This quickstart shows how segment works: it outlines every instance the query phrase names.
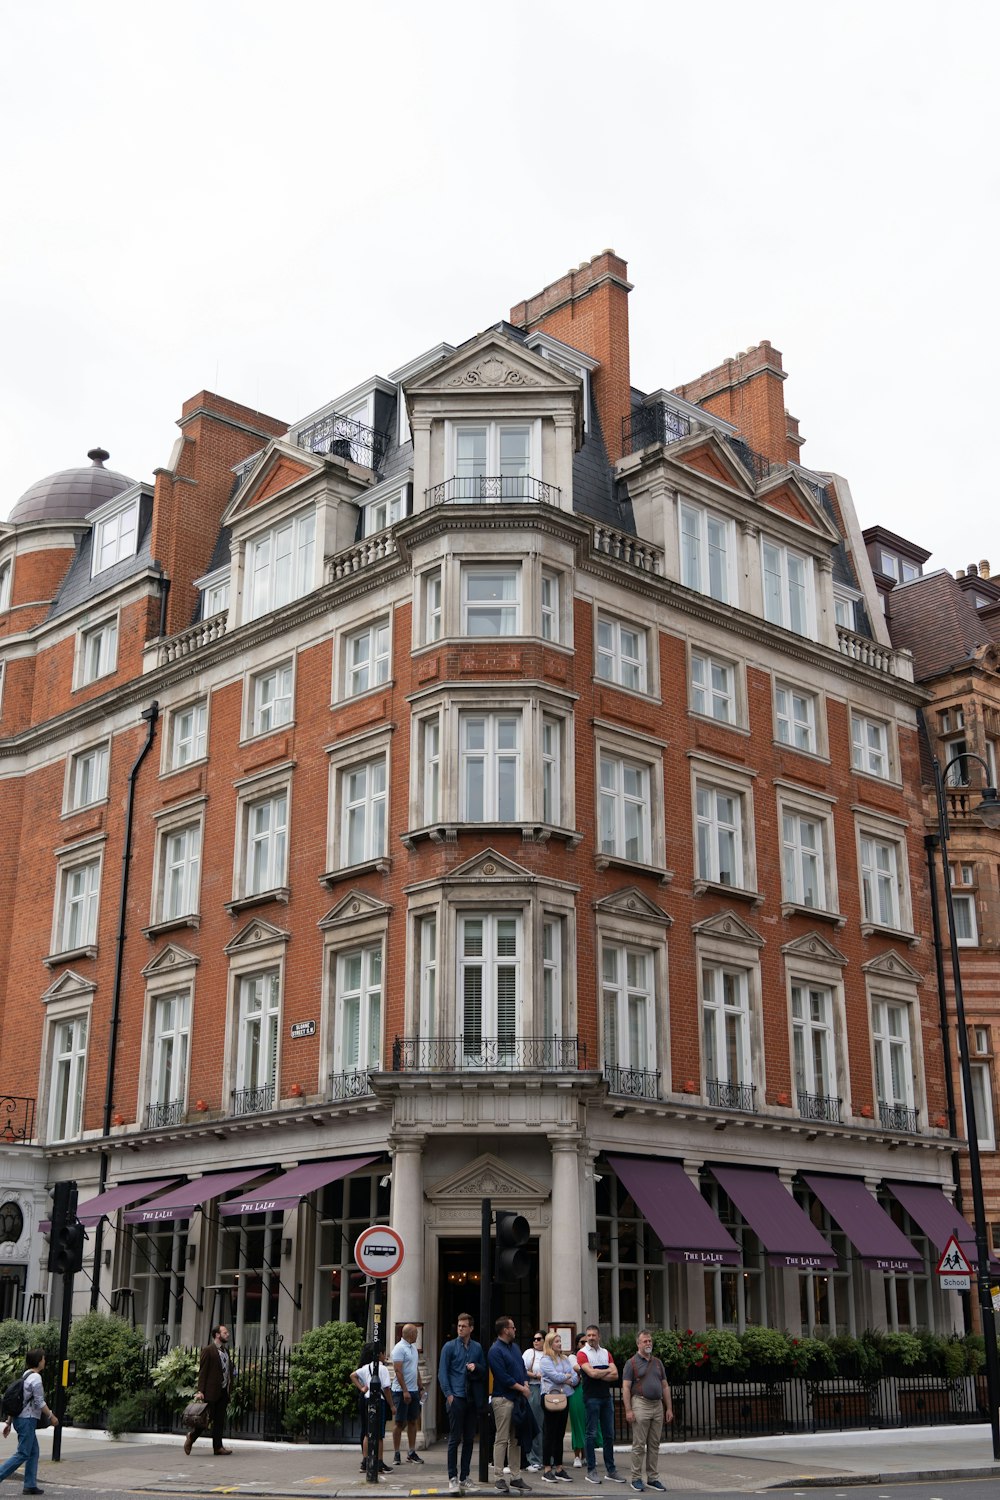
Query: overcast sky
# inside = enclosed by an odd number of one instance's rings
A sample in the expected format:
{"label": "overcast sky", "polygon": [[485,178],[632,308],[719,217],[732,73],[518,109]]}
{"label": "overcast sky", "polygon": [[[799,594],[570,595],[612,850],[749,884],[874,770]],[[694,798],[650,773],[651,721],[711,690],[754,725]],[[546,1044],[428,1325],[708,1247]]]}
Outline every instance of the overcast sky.
{"label": "overcast sky", "polygon": [[111,450],[111,467],[147,480],[169,457],[182,401],[205,387],[289,421],[443,340],[456,344],[509,313],[510,306],[608,245],[629,261],[633,383],[649,390],[686,381],[764,337],[784,353],[786,406],[801,420],[804,464],[848,476],[863,526],[880,522],[934,550],[931,565],[955,568],[985,557],[1000,571],[994,450],[998,357],[998,9],[995,4],[827,3],[507,0],[502,4],[212,0],[0,0],[0,394],[5,458],[1,517],[35,478],[81,462],[96,443]]}

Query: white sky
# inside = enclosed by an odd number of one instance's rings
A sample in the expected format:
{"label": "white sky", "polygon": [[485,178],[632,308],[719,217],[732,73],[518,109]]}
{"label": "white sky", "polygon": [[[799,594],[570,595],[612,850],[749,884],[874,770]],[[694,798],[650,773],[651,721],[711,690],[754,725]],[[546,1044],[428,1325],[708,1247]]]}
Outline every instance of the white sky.
{"label": "white sky", "polygon": [[629,260],[633,383],[647,389],[679,384],[765,337],[784,353],[786,405],[801,421],[804,463],[848,476],[863,526],[880,522],[934,550],[931,566],[959,567],[986,556],[1000,572],[993,451],[998,355],[999,7],[960,0],[944,8],[918,0],[609,3],[507,0],[503,4],[210,0],[3,0],[0,10],[0,426],[6,462],[0,516],[37,477],[81,462],[95,443],[111,450],[110,466],[142,479],[168,460],[182,400],[206,387],[291,422],[375,372],[384,374],[440,340],[458,343],[507,314],[511,305],[608,245]]}

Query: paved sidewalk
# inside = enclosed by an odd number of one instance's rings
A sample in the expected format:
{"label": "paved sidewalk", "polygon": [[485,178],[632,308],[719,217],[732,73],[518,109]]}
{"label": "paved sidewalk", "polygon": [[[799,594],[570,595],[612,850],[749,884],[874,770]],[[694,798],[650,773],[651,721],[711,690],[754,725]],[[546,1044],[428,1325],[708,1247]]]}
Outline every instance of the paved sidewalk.
{"label": "paved sidewalk", "polygon": [[[879,1432],[856,1432],[666,1445],[661,1449],[660,1478],[670,1491],[734,1491],[752,1493],[768,1489],[963,1477],[1000,1476],[1000,1465],[993,1465],[988,1426],[967,1426]],[[65,1429],[60,1464],[51,1463],[51,1433],[42,1433],[41,1485],[97,1489],[126,1489],[169,1494],[222,1493],[250,1496],[370,1496],[374,1491],[359,1470],[359,1450],[305,1445],[232,1441],[233,1456],[216,1459],[204,1438],[186,1458],[181,1439],[139,1434],[116,1441],[101,1433]],[[421,1451],[422,1465],[404,1463],[382,1479],[378,1488],[388,1499],[447,1493],[445,1443]],[[568,1469],[576,1483],[555,1489],[530,1472],[524,1475],[533,1495],[564,1494],[597,1500],[581,1469]],[[600,1488],[605,1498],[631,1496],[630,1489],[605,1483]],[[619,1472],[628,1473],[629,1453],[618,1449]],[[491,1483],[478,1490],[484,1500],[495,1494]]]}

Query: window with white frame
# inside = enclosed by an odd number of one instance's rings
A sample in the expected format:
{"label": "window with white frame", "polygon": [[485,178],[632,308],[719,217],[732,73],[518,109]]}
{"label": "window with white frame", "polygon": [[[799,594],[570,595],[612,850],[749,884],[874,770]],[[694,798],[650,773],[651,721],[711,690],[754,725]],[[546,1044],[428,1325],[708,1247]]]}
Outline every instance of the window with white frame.
{"label": "window with white frame", "polygon": [[736,887],[744,887],[743,826],[743,805],[741,796],[734,791],[699,780],[696,784],[696,830],[698,879]]}
{"label": "window with white frame", "polygon": [[529,492],[527,481],[532,472],[535,425],[531,423],[506,423],[491,422],[480,425],[456,425],[453,429],[454,461],[454,496],[455,500],[514,499],[525,497]]}
{"label": "window with white frame", "polygon": [[762,542],[762,558],[765,619],[801,635],[812,636],[814,631],[813,574],[813,560],[784,545],[764,538]]}
{"label": "window with white frame", "polygon": [[492,913],[460,914],[458,925],[458,991],[465,1066],[512,1065],[516,1059],[516,1041],[521,1029],[521,916]]}
{"label": "window with white frame", "polygon": [[860,839],[863,909],[865,921],[896,930],[901,928],[903,913],[901,898],[900,849],[896,841],[863,832]]}
{"label": "window with white frame", "polygon": [[969,786],[970,782],[970,769],[968,740],[964,734],[947,741],[943,748],[943,754],[946,760],[945,779],[947,785],[953,787]]}
{"label": "window with white frame", "polygon": [[542,765],[542,821],[547,824],[559,825],[562,821],[561,781],[562,747],[562,720],[552,715],[543,715],[541,751]]}
{"label": "window with white frame", "polygon": [[[654,1007],[653,954],[648,950],[605,941],[602,946],[602,987],[604,1064],[607,1070],[632,1072],[652,1070],[655,1032]],[[615,1090],[616,1080],[612,1078],[611,1087]]]}
{"label": "window with white frame", "polygon": [[316,521],[315,510],[311,508],[280,522],[267,531],[250,539],[247,545],[245,619],[256,619],[308,593],[315,584],[315,539]]}
{"label": "window with white frame", "polygon": [[79,662],[79,685],[86,685],[113,672],[117,665],[118,631],[117,617],[113,617],[83,631],[80,637]]}
{"label": "window with white frame", "polygon": [[441,567],[437,567],[424,574],[423,581],[425,639],[428,644],[441,639],[443,628],[442,601],[443,584]]}
{"label": "window with white frame", "polygon": [[406,494],[402,488],[390,494],[369,502],[364,507],[364,535],[370,536],[381,532],[404,518],[406,514]]}
{"label": "window with white frame", "polygon": [[791,994],[793,1037],[793,1063],[799,1112],[807,1117],[827,1118],[828,1103],[836,1096],[833,995],[830,988],[796,983],[792,985]]}
{"label": "window with white frame", "polygon": [[197,914],[199,905],[202,827],[200,820],[183,826],[163,830],[160,837],[159,903],[158,922],[168,922]]}
{"label": "window with white frame", "polygon": [[940,727],[940,734],[944,737],[951,735],[964,729],[965,725],[964,714],[964,707],[960,705],[954,705],[941,711],[939,715]]}
{"label": "window with white frame", "polygon": [[482,565],[464,564],[461,571],[462,634],[470,637],[489,638],[515,636],[521,634],[521,565]]}
{"label": "window with white frame", "polygon": [[882,550],[880,554],[880,567],[882,572],[893,578],[898,582],[907,582],[922,576],[922,566]]}
{"label": "window with white frame", "polygon": [[387,618],[375,622],[361,630],[348,635],[344,641],[344,693],[346,697],[353,697],[388,681],[390,668],[390,624]]}
{"label": "window with white frame", "polygon": [[989,1063],[973,1063],[970,1068],[975,1122],[979,1148],[992,1151],[996,1149],[995,1117],[993,1105],[993,1090],[991,1069]]}
{"label": "window with white frame", "polygon": [[881,1108],[889,1110],[912,1110],[914,1106],[913,1073],[912,1068],[910,1006],[885,999],[873,999],[871,1009],[877,1097]]}
{"label": "window with white frame", "polygon": [[647,692],[647,631],[619,618],[598,613],[596,628],[596,677],[638,692]]}
{"label": "window with white frame", "polygon": [[855,712],[851,716],[852,762],[855,769],[866,774],[888,780],[891,775],[889,747],[889,729],[885,721]]}
{"label": "window with white frame", "polygon": [[824,846],[824,825],[818,820],[791,809],[783,809],[782,814],[783,867],[784,898],[788,902],[803,906],[827,909]]}
{"label": "window with white frame", "polygon": [[249,731],[251,736],[266,734],[290,722],[293,710],[293,668],[291,662],[285,662],[266,669],[252,676],[250,683],[251,695],[251,709]]}
{"label": "window with white frame", "polygon": [[207,700],[202,699],[171,711],[169,729],[169,769],[175,770],[193,762],[204,758],[207,752]]}
{"label": "window with white frame", "polygon": [[973,1026],[971,1030],[971,1044],[973,1052],[979,1055],[989,1055],[991,1051],[990,1028],[986,1026]]}
{"label": "window with white frame", "polygon": [[346,767],[341,773],[342,828],[341,839],[342,865],[351,866],[384,857],[386,850],[387,767],[383,754],[358,765]]}
{"label": "window with white frame", "polygon": [[95,529],[92,558],[92,576],[99,574],[120,561],[135,556],[136,550],[139,513],[139,500],[137,495],[124,505],[98,521]]}
{"label": "window with white frame", "polygon": [[737,722],[736,673],[732,663],[701,651],[692,651],[690,660],[691,668],[691,706],[696,713],[711,717],[721,722],[733,724]]}
{"label": "window with white frame", "polygon": [[334,1052],[334,1071],[342,1073],[379,1069],[381,1062],[382,1038],[382,948],[379,943],[339,954],[336,959],[336,1022]]}
{"label": "window with white frame", "polygon": [[834,597],[835,623],[853,632],[857,630],[858,624],[857,612],[860,601],[860,595],[842,585],[834,585]]}
{"label": "window with white frame", "polygon": [[105,743],[77,753],[72,757],[70,769],[69,796],[69,810],[73,811],[104,800],[107,795],[109,756],[109,745]]}
{"label": "window with white frame", "polygon": [[460,800],[459,817],[462,822],[515,822],[521,815],[522,766],[521,761],[522,714],[463,712],[459,719]]}
{"label": "window with white frame", "polygon": [[202,603],[201,616],[204,621],[229,610],[230,576],[228,568],[224,575],[207,580],[201,586]]}
{"label": "window with white frame", "polygon": [[152,1048],[148,1114],[152,1123],[177,1123],[183,1111],[187,1085],[190,1028],[190,991],[185,990],[158,996],[153,1003]]}
{"label": "window with white frame", "polygon": [[287,854],[288,793],[284,788],[261,798],[246,801],[244,811],[245,833],[244,896],[252,896],[283,887],[286,879]]}
{"label": "window with white frame", "polygon": [[88,1027],[88,1016],[82,1015],[56,1021],[51,1029],[51,1065],[48,1134],[50,1143],[78,1139],[82,1129]]}
{"label": "window with white frame", "polygon": [[652,859],[650,784],[650,766],[601,749],[599,756],[599,849],[602,854],[639,863],[650,863]]}
{"label": "window with white frame", "polygon": [[560,585],[559,575],[549,570],[543,570],[541,577],[541,633],[544,640],[558,642],[560,638]]}
{"label": "window with white frame", "polygon": [[778,741],[811,754],[818,753],[817,722],[817,701],[815,695],[788,684],[775,683],[775,715]]}
{"label": "window with white frame", "polygon": [[280,977],[278,969],[240,976],[238,983],[238,1014],[237,1025],[234,1114],[253,1113],[272,1108],[275,1102],[280,1015]]}
{"label": "window with white frame", "polygon": [[9,610],[11,602],[12,568],[12,563],[8,560],[0,568],[0,612]]}
{"label": "window with white frame", "polygon": [[952,891],[952,901],[955,923],[956,939],[958,946],[978,946],[978,930],[975,897],[973,893]]}
{"label": "window with white frame", "polygon": [[732,521],[692,502],[681,502],[679,509],[681,567],[681,581],[687,587],[707,595],[721,602],[736,602],[731,583],[732,562],[734,546]]}
{"label": "window with white frame", "polygon": [[545,918],[542,923],[542,1010],[541,1021],[543,1038],[555,1040],[562,1035],[563,1028],[562,1005],[563,972],[563,921],[558,918]]}
{"label": "window with white frame", "polygon": [[702,969],[703,987],[703,1055],[710,1102],[739,1107],[739,1103],[730,1091],[749,1087],[752,1083],[749,975],[744,969],[705,964]]}
{"label": "window with white frame", "polygon": [[63,866],[60,873],[59,902],[56,943],[56,952],[69,952],[93,946],[96,942],[101,870],[101,861],[99,856]]}
{"label": "window with white frame", "polygon": [[421,917],[417,924],[419,963],[418,985],[419,989],[419,1036],[430,1041],[437,1035],[439,1024],[438,1005],[438,920],[436,913]]}
{"label": "window with white frame", "polygon": [[439,713],[420,721],[420,730],[422,755],[423,807],[422,822],[428,825],[437,823],[441,815],[441,721]]}

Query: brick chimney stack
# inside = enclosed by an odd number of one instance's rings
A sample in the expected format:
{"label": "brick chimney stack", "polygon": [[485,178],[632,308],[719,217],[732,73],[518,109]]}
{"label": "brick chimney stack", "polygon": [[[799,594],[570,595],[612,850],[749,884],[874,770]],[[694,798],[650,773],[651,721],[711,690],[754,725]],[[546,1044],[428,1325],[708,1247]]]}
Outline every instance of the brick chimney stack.
{"label": "brick chimney stack", "polygon": [[778,464],[797,460],[803,440],[799,434],[797,419],[790,417],[784,407],[782,385],[786,377],[782,367],[782,356],[767,339],[690,382],[674,388],[677,395],[736,425],[750,447]]}
{"label": "brick chimney stack", "polygon": [[627,294],[632,289],[627,277],[627,262],[608,248],[532,296],[511,308],[509,322],[528,331],[541,330],[601,362],[591,377],[593,396],[609,458],[613,462],[622,456],[622,420],[630,413],[631,393]]}

